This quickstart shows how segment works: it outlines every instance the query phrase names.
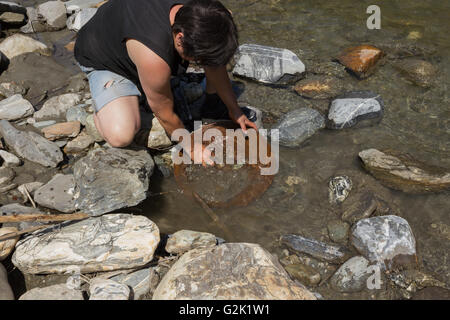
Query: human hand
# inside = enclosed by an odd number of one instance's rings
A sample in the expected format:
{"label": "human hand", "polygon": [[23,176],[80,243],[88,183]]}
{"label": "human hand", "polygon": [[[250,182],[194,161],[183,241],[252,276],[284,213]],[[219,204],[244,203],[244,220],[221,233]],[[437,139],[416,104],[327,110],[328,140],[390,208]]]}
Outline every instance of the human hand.
{"label": "human hand", "polygon": [[193,163],[198,164],[201,162],[202,166],[206,167],[208,165],[213,166],[214,164],[210,151],[206,149],[206,148],[203,144],[194,142],[194,147],[192,152],[192,149],[187,152]]}
{"label": "human hand", "polygon": [[258,129],[255,123],[249,120],[243,112],[240,109],[236,112],[234,112],[230,113],[230,118],[241,127],[242,131],[246,134],[247,132],[247,127],[252,128],[256,130],[258,130]]}

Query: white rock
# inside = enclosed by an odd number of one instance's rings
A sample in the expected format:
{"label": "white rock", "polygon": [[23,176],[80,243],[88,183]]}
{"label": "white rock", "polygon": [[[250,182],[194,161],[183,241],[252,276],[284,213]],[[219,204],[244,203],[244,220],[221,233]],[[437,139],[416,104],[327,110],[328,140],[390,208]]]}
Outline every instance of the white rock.
{"label": "white rock", "polygon": [[4,53],[9,59],[11,59],[16,56],[26,53],[33,52],[37,52],[43,55],[51,56],[51,49],[44,44],[27,36],[17,33],[7,38],[0,43],[0,51]]}
{"label": "white rock", "polygon": [[84,300],[82,291],[69,288],[66,284],[58,284],[42,288],[34,288],[24,293],[18,300]]}
{"label": "white rock", "polygon": [[350,293],[353,292],[357,292],[368,288],[367,283],[368,278],[373,274],[373,269],[370,268],[370,262],[362,256],[355,256],[350,259],[343,264],[335,273],[330,280],[332,288],[340,292]]}
{"label": "white rock", "polygon": [[172,145],[172,143],[165,130],[162,126],[159,121],[155,116],[152,121],[152,126],[150,131],[149,134],[147,147],[153,149],[158,149],[167,147]]}
{"label": "white rock", "polygon": [[212,234],[203,232],[199,232],[188,230],[180,230],[173,234],[167,241],[165,249],[168,253],[177,254],[183,253],[195,248],[204,246],[209,247],[216,245],[216,237]]}
{"label": "white rock", "polygon": [[[352,244],[359,252],[371,262],[379,263],[383,267],[390,268],[394,263],[405,263],[403,258],[411,258],[414,262],[416,258],[416,244],[414,236],[410,227],[407,221],[399,216],[391,215],[367,218],[360,220],[352,227]],[[393,260],[397,257],[402,260],[397,261]]]}
{"label": "white rock", "polygon": [[55,1],[49,1],[39,5],[37,9],[38,18],[42,21],[45,21],[48,26],[55,30],[63,29],[66,25],[66,17],[67,19],[65,4],[61,1],[57,0]]}
{"label": "white rock", "polygon": [[90,281],[90,289],[89,287],[90,296],[89,300],[129,300],[130,296],[130,290],[128,286],[124,284],[121,284],[112,280],[99,278],[95,278]]}
{"label": "white rock", "polygon": [[[2,261],[8,257],[14,248],[16,244],[20,237],[21,236],[16,236],[18,237],[8,239],[3,241],[0,241],[0,261]],[[17,232],[17,228],[13,227],[4,227],[0,228],[0,236],[3,236],[10,233]]]}
{"label": "white rock", "polygon": [[0,119],[9,120],[16,120],[24,118],[30,116],[34,113],[34,109],[31,103],[23,98],[20,94],[16,94],[6,99],[0,101]]}
{"label": "white rock", "polygon": [[236,63],[233,73],[240,76],[251,78],[264,83],[276,83],[285,75],[297,75],[305,72],[305,66],[300,60],[292,51],[285,49],[264,46],[253,44],[242,44],[239,48],[235,57]]}
{"label": "white rock", "polygon": [[65,118],[67,110],[71,107],[77,105],[80,101],[82,97],[78,94],[72,93],[68,93],[62,95],[56,96],[49,99],[45,102],[42,108],[34,113],[34,117],[37,121],[51,119]]}
{"label": "white rock", "polygon": [[94,16],[97,11],[97,8],[84,8],[86,9],[82,9],[74,14],[70,17],[68,18],[66,24],[68,29],[77,32]]}
{"label": "white rock", "polygon": [[109,214],[73,223],[65,223],[60,227],[53,229],[49,228],[44,232],[37,232],[21,240],[17,244],[12,259],[13,264],[24,273],[41,274],[72,272],[77,269],[81,273],[87,273],[134,268],[145,265],[152,260],[154,252],[160,240],[159,229],[152,221],[143,216],[134,216],[127,214]]}
{"label": "white rock", "polygon": [[20,166],[21,162],[21,160],[16,156],[15,155],[4,150],[0,150],[0,156],[3,160],[3,166],[8,167],[15,167]]}

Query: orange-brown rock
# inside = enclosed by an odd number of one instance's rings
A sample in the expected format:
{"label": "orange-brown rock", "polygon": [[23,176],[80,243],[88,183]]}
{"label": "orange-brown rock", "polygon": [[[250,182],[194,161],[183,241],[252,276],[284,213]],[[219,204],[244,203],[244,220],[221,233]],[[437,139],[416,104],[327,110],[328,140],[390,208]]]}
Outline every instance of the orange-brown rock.
{"label": "orange-brown rock", "polygon": [[69,43],[65,45],[65,47],[69,52],[73,52],[74,51],[75,41],[73,41],[69,42]]}
{"label": "orange-brown rock", "polygon": [[316,99],[328,99],[336,96],[342,93],[343,87],[342,82],[338,79],[333,77],[325,76],[314,76],[300,81],[295,85],[294,90],[300,95],[307,98]]}
{"label": "orange-brown rock", "polygon": [[384,54],[381,50],[375,47],[368,45],[360,45],[362,46],[352,47],[347,49],[338,57],[338,61],[347,68],[360,78],[364,78],[368,76],[371,72],[378,61]]}
{"label": "orange-brown rock", "polygon": [[78,121],[72,121],[70,122],[58,123],[42,129],[42,132],[47,139],[52,140],[56,140],[62,138],[72,137],[76,137],[79,134],[80,130],[80,122]]}

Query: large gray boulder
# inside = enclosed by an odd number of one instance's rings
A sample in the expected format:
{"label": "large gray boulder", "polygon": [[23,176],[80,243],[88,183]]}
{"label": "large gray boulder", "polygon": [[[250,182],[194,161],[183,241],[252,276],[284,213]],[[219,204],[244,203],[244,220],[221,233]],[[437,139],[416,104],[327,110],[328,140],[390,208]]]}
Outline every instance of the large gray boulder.
{"label": "large gray boulder", "polygon": [[15,129],[7,120],[0,120],[0,134],[4,139],[7,145],[14,150],[17,155],[30,161],[35,162],[47,167],[56,167],[63,159],[63,155],[59,147],[54,143],[34,132],[26,132]]}
{"label": "large gray boulder", "polygon": [[21,94],[17,94],[5,99],[0,101],[0,119],[9,120],[11,121],[21,119],[30,116],[34,113],[34,109],[30,102],[22,98]]}
{"label": "large gray boulder", "polygon": [[357,92],[350,92],[339,97],[332,102],[330,107],[327,119],[327,127],[331,129],[340,129],[358,126],[358,127],[367,126],[380,122],[384,113],[384,103],[379,94],[368,91],[359,91]]}
{"label": "large gray boulder", "polygon": [[90,151],[88,155],[76,162],[73,169],[76,186],[75,192],[76,208],[91,215],[96,216],[116,210],[121,208],[134,206],[146,199],[149,183],[149,179],[153,172],[154,167],[154,163],[147,151],[143,150],[138,151],[114,148],[104,148],[100,147]]}
{"label": "large gray boulder", "polygon": [[413,264],[417,261],[416,252],[416,244],[414,236],[410,227],[407,221],[399,216],[391,215],[367,218],[360,220],[353,226],[351,239],[353,246],[357,249],[359,253],[365,257],[371,262],[375,262],[380,264],[384,268],[390,269],[399,265],[408,265]]}
{"label": "large gray boulder", "polygon": [[74,223],[64,223],[61,227],[51,228],[30,235],[18,242],[12,258],[13,264],[24,273],[39,274],[44,274],[72,272],[87,273],[133,268],[143,266],[152,260],[154,252],[160,240],[159,229],[152,221],[143,216],[135,216],[127,214],[110,214],[99,217],[95,217]]}
{"label": "large gray boulder", "polygon": [[159,284],[153,296],[153,300],[169,300],[196,299],[205,300],[209,299],[228,300],[258,300],[271,299],[294,300],[316,300],[315,296],[304,287],[292,281],[289,276],[279,263],[277,259],[257,244],[239,243],[229,243],[213,247],[205,248],[198,248],[187,252],[174,264]]}
{"label": "large gray boulder", "polygon": [[[298,147],[305,141],[311,137],[320,129],[325,127],[325,119],[319,112],[313,109],[304,107],[292,111],[284,115],[273,129],[279,129],[279,142],[282,146],[291,147]],[[273,135],[271,139],[274,139]]]}
{"label": "large gray boulder", "polygon": [[253,44],[242,44],[239,48],[235,58],[236,63],[233,72],[236,75],[253,79],[265,83],[272,83],[285,82],[283,78],[293,78],[305,72],[305,66],[295,54],[290,50],[265,46]]}

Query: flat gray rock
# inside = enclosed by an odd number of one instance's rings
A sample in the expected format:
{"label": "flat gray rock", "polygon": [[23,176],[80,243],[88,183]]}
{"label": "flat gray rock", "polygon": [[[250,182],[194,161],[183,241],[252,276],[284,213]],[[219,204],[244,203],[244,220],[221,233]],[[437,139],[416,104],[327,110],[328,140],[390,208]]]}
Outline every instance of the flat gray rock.
{"label": "flat gray rock", "polygon": [[95,217],[73,223],[63,223],[61,227],[50,228],[33,233],[18,242],[12,258],[12,263],[24,273],[39,274],[44,274],[72,272],[77,269],[80,273],[88,273],[140,267],[151,261],[160,239],[158,227],[150,220],[143,216],[135,216],[127,214],[110,214],[99,217]]}
{"label": "flat gray rock", "polygon": [[53,97],[47,100],[44,104],[40,110],[35,112],[34,117],[37,121],[52,119],[63,119],[66,117],[66,113],[69,108],[75,106],[80,102],[81,98],[80,94],[72,93],[67,93],[62,95]]}
{"label": "flat gray rock", "polygon": [[82,291],[69,288],[66,284],[58,284],[50,286],[41,288],[34,288],[26,292],[21,296],[20,296],[19,300],[84,300],[83,293]]}
{"label": "flat gray rock", "polygon": [[0,120],[0,133],[8,146],[14,150],[17,155],[30,161],[35,162],[47,167],[56,167],[63,159],[63,155],[59,147],[54,143],[34,132],[26,132],[15,129],[7,120]]}
{"label": "flat gray rock", "polygon": [[374,124],[380,122],[384,113],[384,103],[379,94],[368,91],[361,91],[357,92],[353,92],[345,94],[332,101],[327,118],[327,127],[331,129],[342,129],[356,126],[360,127]]}
{"label": "flat gray rock", "polygon": [[376,262],[388,269],[397,265],[408,264],[416,261],[416,244],[414,236],[410,227],[407,221],[399,216],[391,215],[379,216],[360,220],[352,227],[352,244],[358,251],[362,255],[371,262]]}
{"label": "flat gray rock", "polygon": [[325,127],[325,119],[319,112],[313,109],[304,107],[294,110],[284,115],[279,122],[273,129],[279,129],[279,142],[282,146],[291,147],[298,147],[305,141],[316,133],[320,129]]}
{"label": "flat gray rock", "polygon": [[0,119],[9,120],[16,120],[24,118],[30,116],[34,113],[34,109],[30,102],[22,98],[21,94],[17,94],[5,99],[0,101]]}
{"label": "flat gray rock", "polygon": [[41,187],[35,191],[34,197],[34,201],[40,205],[49,208],[54,209],[58,211],[66,213],[70,213],[75,211],[75,201],[74,197],[75,185],[74,176],[70,174],[69,175],[57,174],[46,184]]}
{"label": "flat gray rock", "polygon": [[270,299],[293,300],[316,300],[315,296],[303,286],[291,280],[289,276],[279,263],[277,259],[259,245],[246,243],[230,243],[207,248],[199,248],[186,252],[169,270],[156,289],[152,300],[183,300],[188,299],[211,300],[259,300]]}
{"label": "flat gray rock", "polygon": [[335,273],[330,280],[330,283],[333,289],[337,291],[347,293],[358,292],[368,288],[367,283],[368,278],[373,274],[373,270],[370,269],[370,262],[365,258],[361,256],[355,256],[350,259],[343,264]]}
{"label": "flat gray rock", "polygon": [[290,50],[265,46],[253,44],[242,44],[239,48],[235,58],[236,63],[233,70],[233,74],[253,79],[265,83],[273,83],[284,82],[282,78],[285,76],[290,76],[293,78],[305,72],[305,66],[301,60]]}
{"label": "flat gray rock", "polygon": [[84,8],[77,12],[71,16],[67,20],[66,24],[68,29],[77,32],[94,16],[97,11],[97,8]]}
{"label": "flat gray rock", "polygon": [[151,157],[146,150],[135,151],[126,149],[112,148],[104,148],[100,147],[92,150],[83,158],[76,162],[73,168],[74,176],[76,183],[75,197],[77,209],[95,216],[110,212],[121,208],[134,206],[146,199],[149,185],[149,180],[154,168],[154,163]]}
{"label": "flat gray rock", "polygon": [[8,282],[6,269],[4,267],[0,262],[0,300],[14,300],[14,295],[12,290]]}
{"label": "flat gray rock", "polygon": [[216,237],[212,234],[203,232],[199,232],[188,230],[180,230],[171,235],[167,242],[165,249],[168,252],[174,254],[181,254],[195,248],[205,246],[210,247],[216,245]]}

